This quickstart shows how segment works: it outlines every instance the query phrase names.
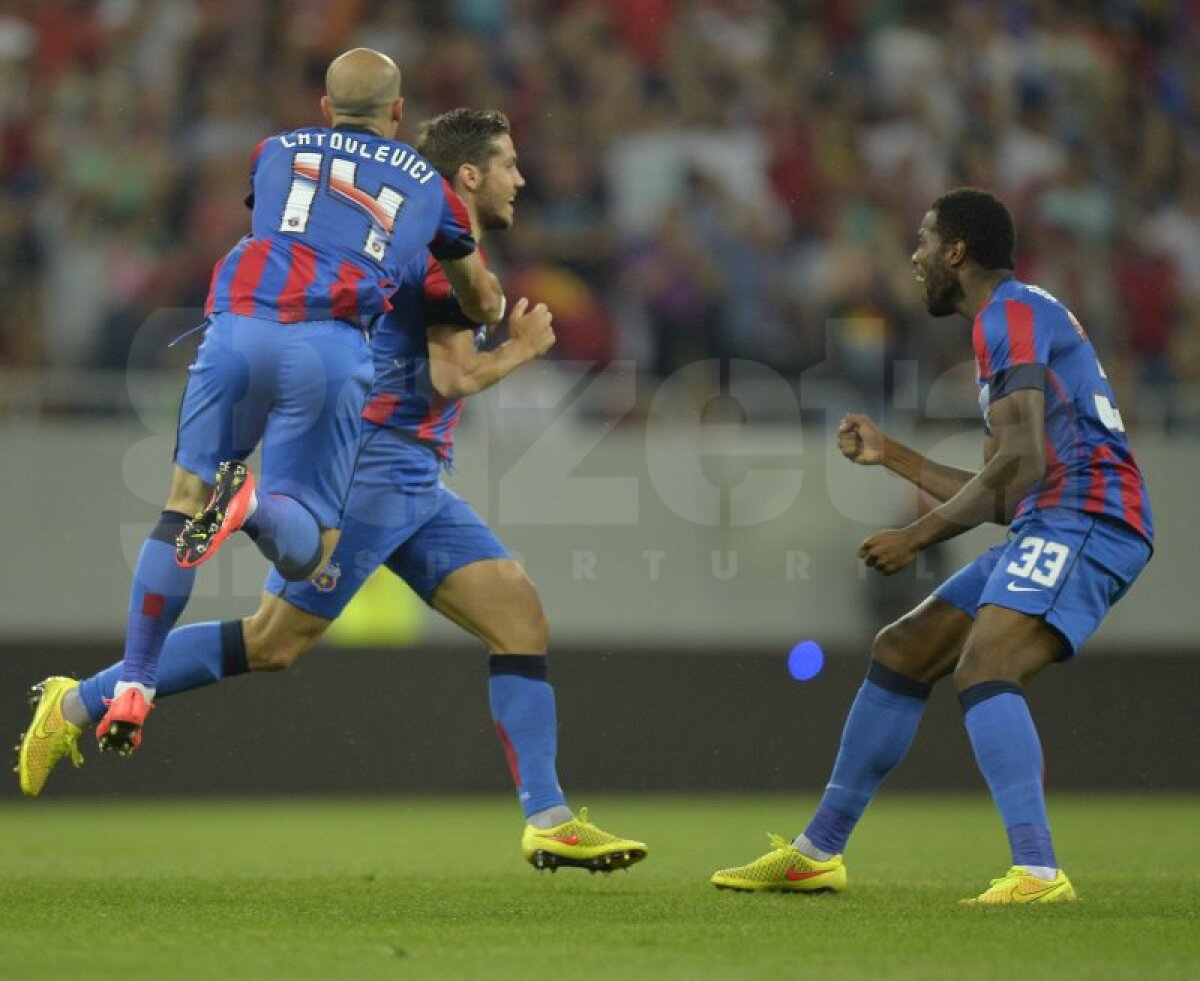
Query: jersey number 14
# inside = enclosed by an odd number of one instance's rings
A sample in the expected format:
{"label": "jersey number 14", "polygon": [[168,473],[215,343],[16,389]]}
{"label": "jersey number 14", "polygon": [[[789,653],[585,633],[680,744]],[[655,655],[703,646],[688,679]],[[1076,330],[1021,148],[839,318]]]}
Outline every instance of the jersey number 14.
{"label": "jersey number 14", "polygon": [[[326,191],[339,201],[363,213],[371,222],[362,250],[375,261],[381,260],[390,242],[397,216],[406,200],[398,190],[386,185],[374,196],[356,186],[357,162],[345,158],[331,157]],[[306,230],[316,194],[320,186],[323,155],[315,152],[297,152],[292,160],[293,178],[279,226],[279,232],[301,234]]]}

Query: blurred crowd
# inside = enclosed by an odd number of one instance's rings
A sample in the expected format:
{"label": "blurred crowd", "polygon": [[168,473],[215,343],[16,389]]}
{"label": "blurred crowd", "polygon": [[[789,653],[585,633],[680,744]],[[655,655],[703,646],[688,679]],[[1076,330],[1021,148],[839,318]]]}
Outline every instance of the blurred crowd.
{"label": "blurred crowd", "polygon": [[166,347],[202,304],[212,263],[248,228],[243,200],[250,150],[269,132],[316,122],[325,65],[340,49],[365,44],[390,53],[404,70],[407,139],[421,119],[457,105],[499,107],[509,114],[526,179],[513,230],[488,241],[509,292],[547,301],[555,312],[562,360],[634,359],[643,372],[663,377],[699,358],[748,358],[795,377],[814,367],[867,394],[918,383],[924,393],[969,354],[963,323],[925,315],[908,265],[916,227],[930,200],[948,187],[970,183],[1000,192],[1018,217],[1020,274],[1070,303],[1107,360],[1129,421],[1168,427],[1196,426],[1200,365],[1200,0],[534,0],[274,0],[25,0],[0,6],[0,367],[153,367],[177,364],[187,349]]}

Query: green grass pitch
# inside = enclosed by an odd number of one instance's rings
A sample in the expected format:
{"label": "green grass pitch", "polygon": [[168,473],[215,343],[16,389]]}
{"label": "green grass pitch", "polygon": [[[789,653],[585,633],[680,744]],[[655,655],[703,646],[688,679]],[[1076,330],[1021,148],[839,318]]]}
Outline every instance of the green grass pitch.
{"label": "green grass pitch", "polygon": [[927,978],[1200,978],[1200,799],[1193,797],[1054,797],[1051,810],[1060,854],[1082,898],[1073,906],[976,910],[956,905],[1005,869],[1007,854],[997,818],[985,798],[884,796],[867,815],[850,852],[850,889],[842,896],[750,895],[716,891],[706,880],[713,868],[751,859],[767,849],[764,830],[792,833],[811,807],[811,799],[746,796],[714,798],[600,797],[589,802],[597,824],[648,841],[651,857],[629,872],[604,876],[573,870],[537,874],[519,856],[520,815],[508,799],[129,803],[82,804],[51,799],[0,806],[0,977],[17,979],[256,978],[554,978]]}

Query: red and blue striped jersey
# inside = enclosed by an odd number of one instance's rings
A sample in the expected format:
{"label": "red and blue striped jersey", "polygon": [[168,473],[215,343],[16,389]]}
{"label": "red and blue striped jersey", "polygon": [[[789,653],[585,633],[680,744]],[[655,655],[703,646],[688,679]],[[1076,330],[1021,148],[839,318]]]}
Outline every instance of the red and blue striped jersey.
{"label": "red and blue striped jersey", "polygon": [[1014,390],[1036,387],[1044,392],[1047,466],[1044,476],[1019,503],[1014,521],[1034,510],[1061,507],[1119,520],[1153,542],[1151,510],[1143,477],[1133,457],[1111,387],[1082,325],[1064,305],[1045,290],[1009,278],[1001,283],[974,322],[973,338],[981,405],[986,419],[988,406]]}
{"label": "red and blue striped jersey", "polygon": [[376,375],[362,417],[378,425],[400,429],[435,451],[446,467],[452,463],[454,432],[462,411],[463,399],[444,399],[434,390],[429,365],[428,328],[441,325],[454,325],[474,332],[476,348],[486,342],[487,330],[468,319],[453,296],[450,284],[432,255],[427,254],[410,262],[392,299],[392,308],[376,327],[371,342]]}
{"label": "red and blue striped jersey", "polygon": [[475,249],[467,208],[437,171],[411,147],[359,127],[340,126],[335,129],[309,127],[268,137],[257,146],[251,162],[251,231],[214,267],[205,313],[230,312],[281,322],[340,319],[363,326],[390,308],[390,299],[408,262],[431,251],[438,259],[458,259]]}

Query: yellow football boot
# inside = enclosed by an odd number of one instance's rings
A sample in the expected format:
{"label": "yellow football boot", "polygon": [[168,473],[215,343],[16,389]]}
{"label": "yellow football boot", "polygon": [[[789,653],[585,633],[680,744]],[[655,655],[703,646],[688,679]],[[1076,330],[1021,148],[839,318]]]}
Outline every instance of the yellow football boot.
{"label": "yellow football boot", "polygon": [[797,850],[791,842],[776,834],[769,834],[768,838],[773,848],[771,852],[744,866],[720,870],[713,874],[710,880],[717,888],[745,891],[814,892],[828,891],[841,892],[846,886],[847,872],[841,855],[836,855],[826,861],[811,859]]}
{"label": "yellow football boot", "polygon": [[32,687],[30,703],[35,710],[30,726],[23,735],[18,750],[17,770],[21,789],[26,796],[35,797],[40,794],[52,770],[63,757],[69,755],[75,768],[82,765],[83,757],[78,747],[78,741],[82,729],[64,718],[61,707],[64,696],[79,684],[77,680],[64,677],[50,677]]}
{"label": "yellow football boot", "polygon": [[522,838],[522,851],[526,860],[539,870],[548,869],[553,872],[559,867],[585,868],[592,872],[609,872],[628,867],[644,859],[648,850],[644,843],[615,836],[604,831],[589,822],[588,811],[584,806],[577,816],[555,827],[540,829],[527,825]]}
{"label": "yellow football boot", "polygon": [[1054,880],[1046,880],[1036,876],[1019,866],[1012,866],[1003,877],[992,879],[989,888],[978,896],[962,900],[962,904],[974,906],[1012,904],[1055,903],[1076,901],[1077,895],[1063,870],[1058,869]]}

